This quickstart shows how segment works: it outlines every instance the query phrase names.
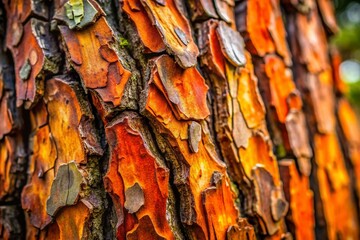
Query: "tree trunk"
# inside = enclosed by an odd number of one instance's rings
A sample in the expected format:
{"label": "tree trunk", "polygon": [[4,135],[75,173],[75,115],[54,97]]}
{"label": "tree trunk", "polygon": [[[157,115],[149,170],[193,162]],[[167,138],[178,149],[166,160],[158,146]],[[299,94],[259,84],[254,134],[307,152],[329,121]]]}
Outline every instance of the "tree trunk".
{"label": "tree trunk", "polygon": [[356,117],[344,95],[346,88],[339,76],[340,57],[336,50],[328,45],[328,37],[337,32],[332,3],[328,0],[213,0],[97,0],[2,0],[1,15],[0,142],[0,239],[147,239],[359,239],[360,155],[360,132]]}

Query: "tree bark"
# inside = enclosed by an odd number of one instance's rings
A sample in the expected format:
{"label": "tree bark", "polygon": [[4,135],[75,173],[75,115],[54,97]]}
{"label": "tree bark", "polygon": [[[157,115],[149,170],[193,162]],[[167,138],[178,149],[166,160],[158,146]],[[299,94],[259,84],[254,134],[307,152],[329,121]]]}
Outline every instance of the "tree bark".
{"label": "tree bark", "polygon": [[0,94],[0,239],[7,239],[331,239],[359,239],[360,155],[360,132],[357,117],[345,97],[346,87],[339,75],[340,55],[330,44],[328,38],[338,31],[331,2],[327,0],[213,0],[68,0],[3,0],[1,5]]}

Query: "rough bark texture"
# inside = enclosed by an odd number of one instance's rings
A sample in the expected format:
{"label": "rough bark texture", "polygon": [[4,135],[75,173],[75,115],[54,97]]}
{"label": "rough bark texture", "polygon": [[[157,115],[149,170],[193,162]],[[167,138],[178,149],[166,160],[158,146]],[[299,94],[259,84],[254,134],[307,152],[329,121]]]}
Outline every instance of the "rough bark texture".
{"label": "rough bark texture", "polygon": [[10,0],[3,0],[1,5],[0,92],[0,239],[7,239],[261,239],[359,239],[360,179],[360,129],[354,112],[344,96],[346,89],[339,76],[340,55],[328,45],[328,38],[338,30],[330,0],[186,0]]}

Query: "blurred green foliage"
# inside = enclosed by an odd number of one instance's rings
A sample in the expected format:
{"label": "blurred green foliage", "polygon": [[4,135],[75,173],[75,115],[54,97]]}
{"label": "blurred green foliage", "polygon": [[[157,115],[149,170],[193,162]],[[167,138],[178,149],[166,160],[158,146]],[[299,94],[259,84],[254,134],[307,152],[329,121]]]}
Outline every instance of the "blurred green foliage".
{"label": "blurred green foliage", "polygon": [[[337,45],[339,49],[342,53],[342,57],[345,59],[353,59],[360,60],[360,24],[349,24],[341,28],[340,32],[334,37],[333,42],[333,43]],[[360,13],[359,11],[359,15],[360,17]]]}
{"label": "blurred green foliage", "polygon": [[360,61],[360,0],[334,0],[334,5],[336,13],[337,20],[340,28],[340,32],[333,38],[333,42],[337,45],[340,50],[342,54],[344,59],[355,59]]}
{"label": "blurred green foliage", "polygon": [[[360,68],[360,0],[334,0],[334,5],[336,13],[338,24],[340,28],[340,32],[332,38],[332,43],[336,45],[340,51],[343,59],[343,61],[350,60],[359,63],[357,66]],[[347,83],[349,87],[349,91],[348,96],[353,106],[355,106],[360,113],[360,74],[357,74],[356,77],[352,81]],[[344,79],[345,81],[348,79]]]}
{"label": "blurred green foliage", "polygon": [[348,94],[348,98],[352,105],[357,108],[357,112],[360,113],[360,82],[359,80],[353,83],[348,83],[349,90]]}

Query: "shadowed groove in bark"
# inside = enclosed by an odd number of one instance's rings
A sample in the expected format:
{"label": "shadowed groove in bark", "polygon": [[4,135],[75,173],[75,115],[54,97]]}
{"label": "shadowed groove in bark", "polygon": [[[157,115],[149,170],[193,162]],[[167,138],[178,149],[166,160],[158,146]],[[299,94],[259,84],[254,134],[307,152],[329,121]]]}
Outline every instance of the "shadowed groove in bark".
{"label": "shadowed groove in bark", "polygon": [[[159,144],[166,146],[166,142],[164,142],[163,137],[153,131],[155,130],[147,118],[145,122],[148,127],[148,129],[152,137],[155,141],[154,144],[155,142],[156,151],[163,157],[164,161],[164,162],[170,171],[169,185],[172,190],[174,195],[173,199],[175,202],[174,206],[176,211],[174,214],[176,217],[178,223],[181,223],[181,219],[178,213],[180,213],[181,209],[181,205],[179,200],[181,199],[181,194],[175,184],[174,177],[174,167],[174,162],[170,161],[171,157],[169,157],[165,156],[170,153],[168,153],[159,147]],[[180,230],[183,236],[188,238],[189,237],[187,233],[182,224],[179,224]]]}

